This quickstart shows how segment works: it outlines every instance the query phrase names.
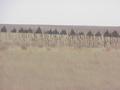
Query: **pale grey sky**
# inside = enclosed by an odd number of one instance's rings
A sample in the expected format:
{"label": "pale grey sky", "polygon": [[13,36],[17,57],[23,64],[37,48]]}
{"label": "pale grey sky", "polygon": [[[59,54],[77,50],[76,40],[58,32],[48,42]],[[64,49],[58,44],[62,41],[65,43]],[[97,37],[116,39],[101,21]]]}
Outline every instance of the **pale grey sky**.
{"label": "pale grey sky", "polygon": [[116,26],[120,26],[120,0],[0,0],[0,22],[1,24],[5,23],[10,24],[49,24],[66,25],[98,25],[109,26],[113,25]]}

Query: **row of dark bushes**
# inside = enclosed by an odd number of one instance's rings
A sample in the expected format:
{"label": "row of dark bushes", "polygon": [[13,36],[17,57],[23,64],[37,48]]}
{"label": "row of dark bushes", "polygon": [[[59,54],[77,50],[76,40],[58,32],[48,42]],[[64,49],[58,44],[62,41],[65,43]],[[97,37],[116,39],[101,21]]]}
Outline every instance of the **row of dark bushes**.
{"label": "row of dark bushes", "polygon": [[[23,33],[37,33],[42,34],[43,32],[42,31],[40,27],[34,32],[30,27],[28,30],[24,30],[22,27],[21,29],[17,31],[14,27],[13,31],[12,29],[11,32],[16,33],[16,32]],[[51,29],[45,32],[44,33],[45,34],[54,34],[67,35],[67,31],[66,33],[66,30],[63,30],[59,32],[56,30],[58,29],[52,30]],[[111,34],[107,29],[106,31],[103,35],[105,37],[120,37],[120,35],[117,31],[113,31]],[[102,36],[102,33],[98,31],[98,32],[94,34],[90,31],[88,31],[86,35],[90,37],[94,36],[94,35],[98,37],[101,37]],[[83,32],[76,33],[73,29],[68,33],[68,35],[83,35],[84,37],[85,33]],[[5,26],[4,25],[1,29],[1,32],[7,32],[7,30]]]}

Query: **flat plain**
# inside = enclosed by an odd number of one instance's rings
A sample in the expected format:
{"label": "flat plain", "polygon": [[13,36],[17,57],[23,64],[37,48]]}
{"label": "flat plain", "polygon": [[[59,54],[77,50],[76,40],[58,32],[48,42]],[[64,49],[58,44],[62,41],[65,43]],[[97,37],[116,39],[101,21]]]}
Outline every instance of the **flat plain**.
{"label": "flat plain", "polygon": [[107,48],[108,49],[102,48],[83,48],[79,49],[73,48],[50,48],[46,47],[42,48],[32,47],[22,49],[18,47],[12,47],[10,48],[0,48],[0,90],[120,90],[120,51],[119,49],[115,49]]}

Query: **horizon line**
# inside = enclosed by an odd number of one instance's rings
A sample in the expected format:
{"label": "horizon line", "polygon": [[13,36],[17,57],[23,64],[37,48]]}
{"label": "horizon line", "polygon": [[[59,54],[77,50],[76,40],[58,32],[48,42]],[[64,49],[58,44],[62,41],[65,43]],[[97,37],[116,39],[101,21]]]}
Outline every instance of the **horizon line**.
{"label": "horizon line", "polygon": [[81,24],[82,25],[78,24],[80,25],[76,24],[38,24],[30,23],[32,24],[28,23],[29,24],[25,23],[0,23],[0,25],[37,25],[50,26],[75,26],[88,27],[120,27],[120,25],[83,25]]}

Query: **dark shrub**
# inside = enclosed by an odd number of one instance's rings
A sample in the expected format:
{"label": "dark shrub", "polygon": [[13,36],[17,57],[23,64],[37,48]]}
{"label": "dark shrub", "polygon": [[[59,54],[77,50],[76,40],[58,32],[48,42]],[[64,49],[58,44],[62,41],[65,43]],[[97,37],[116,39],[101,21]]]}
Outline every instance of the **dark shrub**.
{"label": "dark shrub", "polygon": [[25,32],[23,28],[22,27],[19,31],[19,33],[24,33]]}
{"label": "dark shrub", "polygon": [[94,35],[97,37],[101,37],[101,33],[99,32],[98,32]]}
{"label": "dark shrub", "polygon": [[59,33],[62,35],[66,35],[67,34],[65,30],[63,30]]}
{"label": "dark shrub", "polygon": [[104,37],[110,37],[111,35],[108,30],[104,33]]}
{"label": "dark shrub", "polygon": [[89,37],[93,36],[93,34],[90,30],[87,34],[88,38]]}
{"label": "dark shrub", "polygon": [[59,33],[56,29],[51,33],[54,34],[59,34]]}
{"label": "dark shrub", "polygon": [[70,33],[70,35],[76,35],[75,31],[72,29]]}
{"label": "dark shrub", "polygon": [[84,33],[83,32],[79,32],[79,35],[84,35]]}
{"label": "dark shrub", "polygon": [[113,31],[111,35],[113,37],[119,37],[119,33],[117,31]]}
{"label": "dark shrub", "polygon": [[11,32],[16,33],[18,31],[14,28]]}
{"label": "dark shrub", "polygon": [[42,31],[40,27],[39,27],[36,32],[37,33],[43,34],[42,33]]}
{"label": "dark shrub", "polygon": [[7,30],[5,26],[4,26],[1,28],[1,32],[7,32]]}

